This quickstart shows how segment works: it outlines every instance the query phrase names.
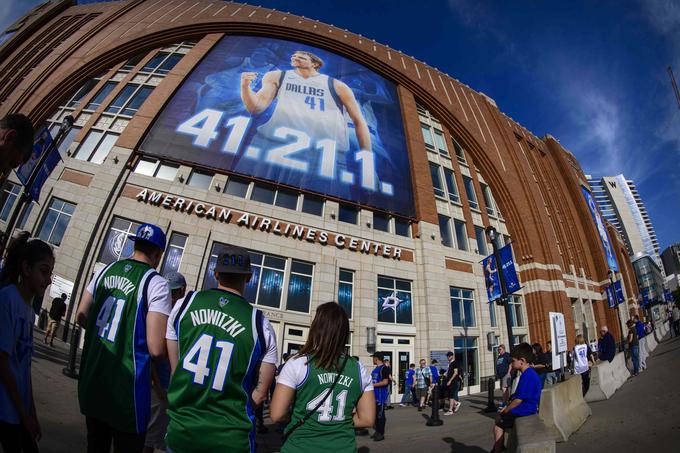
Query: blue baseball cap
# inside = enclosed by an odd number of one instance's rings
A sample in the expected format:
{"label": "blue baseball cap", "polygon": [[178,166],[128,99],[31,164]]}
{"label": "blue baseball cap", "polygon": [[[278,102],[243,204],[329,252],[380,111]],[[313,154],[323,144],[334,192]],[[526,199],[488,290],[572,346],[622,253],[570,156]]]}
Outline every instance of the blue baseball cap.
{"label": "blue baseball cap", "polygon": [[148,242],[164,251],[166,244],[166,236],[162,229],[156,225],[144,223],[139,226],[135,236],[130,236],[131,241],[143,241]]}

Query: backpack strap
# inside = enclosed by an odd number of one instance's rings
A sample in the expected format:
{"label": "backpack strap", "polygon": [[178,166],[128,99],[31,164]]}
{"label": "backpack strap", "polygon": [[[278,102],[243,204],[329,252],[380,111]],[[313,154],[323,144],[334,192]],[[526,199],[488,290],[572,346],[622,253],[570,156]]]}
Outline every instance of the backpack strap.
{"label": "backpack strap", "polygon": [[324,397],[316,406],[313,410],[307,412],[304,417],[300,420],[289,430],[284,434],[284,444],[292,433],[306,422],[325,402],[332,393],[334,389],[338,383],[341,375],[347,363],[349,356],[350,355],[346,354],[342,365],[331,387],[329,388]]}

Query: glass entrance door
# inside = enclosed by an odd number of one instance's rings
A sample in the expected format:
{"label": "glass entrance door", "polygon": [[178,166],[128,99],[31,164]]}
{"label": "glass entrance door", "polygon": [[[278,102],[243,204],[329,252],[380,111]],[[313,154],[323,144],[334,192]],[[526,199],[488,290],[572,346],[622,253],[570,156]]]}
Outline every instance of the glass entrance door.
{"label": "glass entrance door", "polygon": [[405,380],[407,371],[414,355],[412,347],[412,339],[408,338],[392,337],[379,337],[379,350],[382,354],[384,360],[389,360],[392,372],[393,385],[390,386],[390,403],[399,403],[405,390]]}
{"label": "glass entrance door", "polygon": [[306,341],[309,329],[310,328],[287,324],[285,326],[283,342],[283,351],[289,354],[297,354]]}

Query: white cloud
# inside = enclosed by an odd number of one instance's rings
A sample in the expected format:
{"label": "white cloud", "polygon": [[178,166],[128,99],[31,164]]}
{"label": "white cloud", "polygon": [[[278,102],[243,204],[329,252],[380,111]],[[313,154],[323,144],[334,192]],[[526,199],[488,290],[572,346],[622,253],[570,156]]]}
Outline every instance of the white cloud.
{"label": "white cloud", "polygon": [[640,2],[642,9],[651,25],[663,36],[676,35],[680,32],[680,3],[673,0],[644,0]]}

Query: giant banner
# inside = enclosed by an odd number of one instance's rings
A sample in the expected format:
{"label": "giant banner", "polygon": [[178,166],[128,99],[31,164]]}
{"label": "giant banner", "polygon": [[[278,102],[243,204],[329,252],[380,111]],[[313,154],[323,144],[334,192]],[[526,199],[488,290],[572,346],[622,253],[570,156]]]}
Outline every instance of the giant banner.
{"label": "giant banner", "polygon": [[619,271],[618,265],[614,253],[611,242],[605,227],[604,222],[601,216],[595,201],[592,195],[585,187],[581,187],[583,194],[585,198],[592,217],[596,225],[605,253],[609,268],[610,269],[615,272]]}
{"label": "giant banner", "polygon": [[264,179],[373,206],[407,216],[414,216],[410,169],[402,122],[402,117],[395,85],[360,64],[325,50],[291,41],[254,36],[225,36],[208,54],[183,83],[156,120],[141,146],[142,153],[184,161]]}

